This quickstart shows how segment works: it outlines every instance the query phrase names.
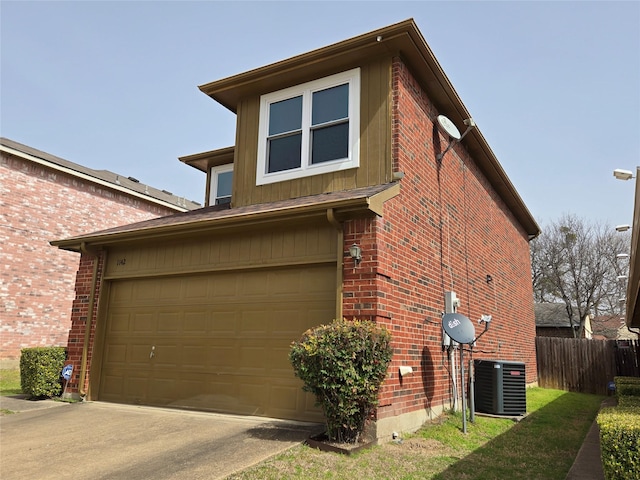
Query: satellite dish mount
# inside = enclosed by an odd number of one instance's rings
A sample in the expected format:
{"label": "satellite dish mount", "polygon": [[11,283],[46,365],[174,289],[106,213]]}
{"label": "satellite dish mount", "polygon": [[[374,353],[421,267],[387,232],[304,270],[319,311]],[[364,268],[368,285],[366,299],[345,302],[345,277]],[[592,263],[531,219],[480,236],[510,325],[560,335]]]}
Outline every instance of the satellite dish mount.
{"label": "satellite dish mount", "polygon": [[437,121],[442,130],[448,134],[450,138],[449,144],[445,150],[436,156],[437,160],[441,160],[444,156],[452,147],[461,142],[463,138],[467,135],[472,128],[476,127],[476,125],[472,118],[464,119],[464,124],[468,126],[463,134],[461,134],[453,122],[447,117],[443,115],[438,115]]}
{"label": "satellite dish mount", "polygon": [[[475,328],[472,322],[464,315],[457,313],[445,313],[442,317],[442,327],[447,335],[453,340],[461,344],[460,351],[461,386],[462,404],[463,433],[467,434],[466,415],[467,410],[465,386],[464,355],[464,349],[462,345],[467,344],[472,348],[476,341],[488,330],[491,316],[487,315],[483,315],[478,323],[485,323],[485,330],[479,335],[475,337]],[[472,406],[472,419],[473,417],[473,404]]]}

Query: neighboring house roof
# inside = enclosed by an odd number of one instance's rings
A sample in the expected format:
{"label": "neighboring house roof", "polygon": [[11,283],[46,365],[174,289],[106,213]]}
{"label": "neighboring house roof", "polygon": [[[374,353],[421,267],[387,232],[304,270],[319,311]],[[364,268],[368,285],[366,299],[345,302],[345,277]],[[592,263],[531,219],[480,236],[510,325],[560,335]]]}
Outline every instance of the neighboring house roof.
{"label": "neighboring house roof", "polygon": [[629,331],[626,326],[625,319],[619,315],[607,315],[595,317],[591,320],[594,338],[605,339],[637,339],[638,335]]}
{"label": "neighboring house roof", "polygon": [[[536,303],[534,307],[535,315],[536,327],[567,328],[572,327],[568,316],[565,304],[555,303]],[[574,320],[574,327],[576,327],[576,320]]]}
{"label": "neighboring house roof", "polygon": [[[425,89],[439,112],[445,115],[458,126],[471,117],[413,20],[409,19],[396,24],[266,66],[199,86],[200,90],[236,114],[240,100],[248,96],[265,94],[351,68],[363,59],[387,55],[391,52],[401,56],[404,62],[410,66],[413,74]],[[540,233],[539,227],[506,174],[486,140],[478,128],[474,128],[464,139],[464,143],[479,167],[519,222],[531,240]]]}
{"label": "neighboring house roof", "polygon": [[50,244],[67,250],[80,251],[81,244],[104,245],[152,237],[156,239],[178,234],[193,234],[206,230],[246,226],[254,228],[257,224],[275,221],[291,220],[297,218],[322,217],[330,221],[369,212],[382,216],[382,204],[400,193],[399,183],[386,184],[315,195],[242,207],[228,208],[228,205],[217,205],[122,226],[67,239],[54,241]]}
{"label": "neighboring house roof", "polygon": [[144,200],[180,211],[186,211],[200,208],[201,204],[173,194],[141,183],[135,178],[123,176],[107,170],[95,170],[72,162],[14,141],[3,137],[0,140],[0,150],[19,157],[80,178],[90,181]]}

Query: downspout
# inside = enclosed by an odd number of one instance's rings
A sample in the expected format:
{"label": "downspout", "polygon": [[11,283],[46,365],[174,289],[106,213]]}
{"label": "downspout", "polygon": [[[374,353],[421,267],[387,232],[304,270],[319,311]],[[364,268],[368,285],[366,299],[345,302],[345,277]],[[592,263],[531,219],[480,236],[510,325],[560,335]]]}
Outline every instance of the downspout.
{"label": "downspout", "polygon": [[327,218],[330,224],[336,228],[337,236],[336,285],[336,319],[343,319],[343,314],[342,296],[343,292],[343,260],[344,234],[342,225],[335,217],[335,213],[333,208],[329,208],[327,211]]}
{"label": "downspout", "polygon": [[95,295],[97,287],[97,281],[99,261],[99,257],[97,253],[89,249],[85,242],[81,242],[80,252],[94,257],[92,278],[85,331],[80,369],[80,374],[79,395],[84,399],[88,393],[85,388],[88,351],[95,306]]}

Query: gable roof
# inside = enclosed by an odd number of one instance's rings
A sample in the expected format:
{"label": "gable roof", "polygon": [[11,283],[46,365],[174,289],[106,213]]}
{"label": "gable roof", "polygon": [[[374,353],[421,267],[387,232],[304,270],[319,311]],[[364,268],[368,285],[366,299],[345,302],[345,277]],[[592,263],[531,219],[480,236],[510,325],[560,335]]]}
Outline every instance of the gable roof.
{"label": "gable roof", "polygon": [[[534,306],[536,327],[541,327],[570,328],[571,326],[570,320],[564,303],[536,303]],[[573,327],[577,327],[575,320]]]}
{"label": "gable roof", "polygon": [[0,150],[28,161],[34,162],[76,177],[82,178],[93,183],[100,184],[109,188],[140,199],[179,211],[187,211],[202,207],[199,203],[174,195],[170,192],[146,185],[131,177],[126,177],[107,170],[95,170],[75,163],[36,149],[3,137],[0,140]]}
{"label": "gable roof", "polygon": [[322,218],[331,222],[331,217],[340,219],[373,214],[382,215],[383,203],[399,194],[400,186],[397,182],[343,191],[334,192],[248,206],[231,208],[227,205],[216,205],[126,225],[75,237],[49,242],[54,246],[67,250],[80,251],[83,245],[102,246],[151,238],[155,240],[167,238],[178,235],[195,234],[233,228],[255,228],[256,225],[300,219]]}
{"label": "gable roof", "polygon": [[[459,126],[471,116],[466,108],[412,19],[392,25],[325,47],[253,70],[202,85],[200,90],[236,114],[238,105],[244,97],[267,93],[351,68],[367,58],[392,54],[401,56],[423,88],[427,91],[436,108]],[[481,170],[520,224],[530,239],[536,237],[541,230],[511,182],[479,129],[475,128],[464,138],[463,142]]]}
{"label": "gable roof", "polygon": [[604,315],[595,317],[591,321],[592,329],[594,337],[608,339],[637,339],[638,335],[629,331],[625,322],[625,319],[619,315]]}

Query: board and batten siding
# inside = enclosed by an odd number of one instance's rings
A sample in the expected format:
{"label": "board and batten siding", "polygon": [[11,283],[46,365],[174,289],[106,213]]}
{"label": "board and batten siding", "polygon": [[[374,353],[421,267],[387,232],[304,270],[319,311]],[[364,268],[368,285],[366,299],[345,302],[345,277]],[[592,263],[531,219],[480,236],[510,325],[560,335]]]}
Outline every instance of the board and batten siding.
{"label": "board and batten siding", "polygon": [[188,240],[159,243],[155,245],[142,244],[110,249],[105,268],[105,279],[141,277],[178,274],[184,274],[280,266],[326,263],[335,263],[337,259],[337,246],[335,229],[328,224],[322,225],[303,224],[268,230],[256,230],[240,233],[215,234],[208,237],[198,237]]}
{"label": "board and batten siding", "polygon": [[390,101],[391,95],[391,56],[361,65],[360,146],[360,167],[352,169],[257,186],[256,182],[257,150],[260,101],[259,95],[245,99],[238,105],[237,113],[238,117],[236,144],[236,156],[234,164],[234,180],[233,203],[235,207],[264,203],[286,199],[388,183],[392,178]]}

